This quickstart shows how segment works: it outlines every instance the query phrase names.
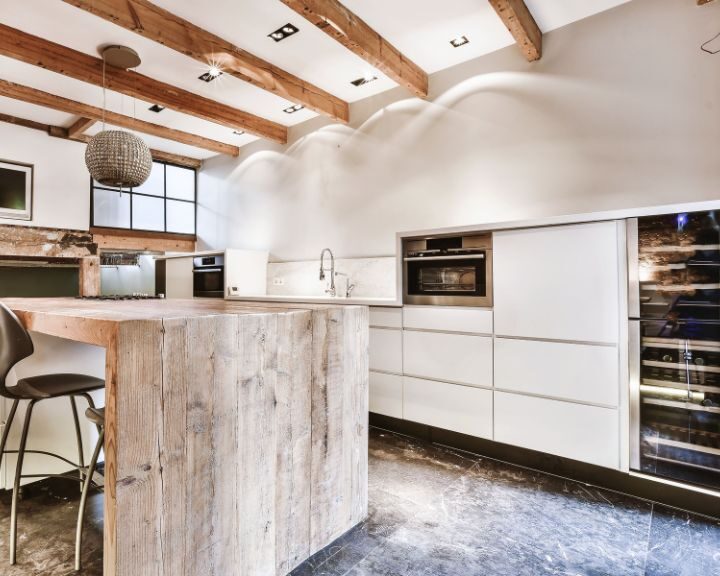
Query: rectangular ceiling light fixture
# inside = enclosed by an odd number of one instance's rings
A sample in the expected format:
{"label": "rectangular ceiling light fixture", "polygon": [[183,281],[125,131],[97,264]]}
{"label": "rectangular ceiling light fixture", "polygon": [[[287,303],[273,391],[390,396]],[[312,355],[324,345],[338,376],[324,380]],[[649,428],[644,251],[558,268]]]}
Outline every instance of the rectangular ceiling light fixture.
{"label": "rectangular ceiling light fixture", "polygon": [[305,108],[303,105],[297,104],[292,106],[291,106],[283,110],[283,112],[290,114],[296,113],[297,112]]}
{"label": "rectangular ceiling light fixture", "polygon": [[465,36],[464,35],[453,39],[450,42],[453,47],[457,48],[469,43],[469,39]]}
{"label": "rectangular ceiling light fixture", "polygon": [[288,23],[275,31],[267,35],[275,41],[279,42],[299,32],[299,29],[292,24]]}
{"label": "rectangular ceiling light fixture", "polygon": [[150,111],[157,113],[162,112],[165,108],[165,107],[158,104],[155,104],[150,107],[149,108]]}
{"label": "rectangular ceiling light fixture", "polygon": [[235,130],[233,132],[234,135],[241,136],[245,134],[245,131],[241,131]]}
{"label": "rectangular ceiling light fixture", "polygon": [[377,76],[365,76],[352,81],[351,80],[351,84],[357,87],[367,84],[374,81],[378,79]]}

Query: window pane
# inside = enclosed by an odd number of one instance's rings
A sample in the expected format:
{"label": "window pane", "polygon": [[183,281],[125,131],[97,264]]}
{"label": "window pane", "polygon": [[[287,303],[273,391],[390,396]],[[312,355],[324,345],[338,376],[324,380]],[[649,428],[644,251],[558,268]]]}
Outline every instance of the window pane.
{"label": "window pane", "polygon": [[139,187],[133,189],[133,192],[137,192],[157,196],[164,196],[164,165],[159,163],[153,162],[153,166],[148,180]]}
{"label": "window pane", "polygon": [[167,231],[169,232],[195,234],[195,203],[167,200]]}
{"label": "window pane", "polygon": [[166,166],[167,190],[167,197],[195,201],[195,171],[191,169],[168,165]]}
{"label": "window pane", "polygon": [[118,192],[99,189],[94,191],[93,210],[93,225],[102,227],[105,226],[110,227],[129,228],[130,224],[130,194],[126,192],[121,194]]}
{"label": "window pane", "polygon": [[164,231],[164,199],[133,194],[132,215],[132,223],[133,229],[157,231]]}

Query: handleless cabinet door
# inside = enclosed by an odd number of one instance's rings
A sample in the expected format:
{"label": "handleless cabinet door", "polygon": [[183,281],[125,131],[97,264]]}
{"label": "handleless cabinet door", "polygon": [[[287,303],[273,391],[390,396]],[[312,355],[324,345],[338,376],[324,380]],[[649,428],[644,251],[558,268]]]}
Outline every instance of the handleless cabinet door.
{"label": "handleless cabinet door", "polygon": [[369,410],[370,412],[397,418],[403,418],[403,377],[399,375],[370,371],[369,376]]}
{"label": "handleless cabinet door", "polygon": [[404,419],[478,437],[492,439],[493,427],[493,392],[489,390],[415,378],[403,377],[404,392],[403,405]]}
{"label": "handleless cabinet door", "polygon": [[489,309],[457,307],[419,306],[406,306],[403,310],[403,326],[410,329],[433,330],[448,332],[475,333],[476,334],[491,335],[493,331],[493,312]]}
{"label": "handleless cabinet door", "polygon": [[619,244],[620,230],[616,221],[496,232],[493,237],[494,255],[494,296],[495,334],[499,336],[509,336],[605,343],[617,343],[619,337],[620,307],[620,248]]}
{"label": "handleless cabinet door", "polygon": [[495,388],[586,403],[617,407],[619,402],[619,356],[617,347],[531,340],[496,338],[494,345],[495,357]]}
{"label": "handleless cabinet door", "polygon": [[403,330],[403,364],[404,374],[408,375],[485,387],[492,387],[493,379],[493,365],[492,338],[479,336]]}
{"label": "handleless cabinet door", "polygon": [[619,446],[619,414],[617,409],[599,407],[496,391],[494,395],[494,440],[504,443],[577,460],[610,468],[618,469],[620,465]]}
{"label": "handleless cabinet door", "polygon": [[371,370],[377,370],[385,372],[390,372],[398,374],[402,373],[402,330],[379,328],[369,328],[369,366]]}
{"label": "handleless cabinet door", "polygon": [[402,328],[402,307],[370,307],[369,312],[369,322],[371,327]]}

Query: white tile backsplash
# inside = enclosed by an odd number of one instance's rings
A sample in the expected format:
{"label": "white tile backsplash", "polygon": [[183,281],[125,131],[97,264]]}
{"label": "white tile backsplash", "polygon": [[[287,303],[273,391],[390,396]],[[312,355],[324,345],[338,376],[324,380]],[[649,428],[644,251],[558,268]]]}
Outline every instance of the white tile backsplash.
{"label": "white tile backsplash", "polygon": [[[352,293],[352,297],[361,298],[396,298],[396,257],[378,257],[376,258],[336,259],[335,264],[336,273],[348,274],[347,278],[341,275],[336,277],[337,295],[344,295],[347,279],[356,286]],[[319,260],[311,261],[281,262],[268,264],[268,278],[267,295],[326,296],[325,290],[329,285],[330,272],[326,271],[326,281],[319,280]],[[330,269],[330,261],[326,258],[325,262],[326,268]]]}

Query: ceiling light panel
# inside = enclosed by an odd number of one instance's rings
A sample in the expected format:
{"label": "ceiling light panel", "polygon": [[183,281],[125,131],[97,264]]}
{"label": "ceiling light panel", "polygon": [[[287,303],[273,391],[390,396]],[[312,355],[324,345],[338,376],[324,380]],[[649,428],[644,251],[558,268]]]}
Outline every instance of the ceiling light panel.
{"label": "ceiling light panel", "polygon": [[286,39],[291,36],[299,32],[299,29],[291,23],[289,23],[267,35],[276,42],[279,42]]}

